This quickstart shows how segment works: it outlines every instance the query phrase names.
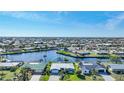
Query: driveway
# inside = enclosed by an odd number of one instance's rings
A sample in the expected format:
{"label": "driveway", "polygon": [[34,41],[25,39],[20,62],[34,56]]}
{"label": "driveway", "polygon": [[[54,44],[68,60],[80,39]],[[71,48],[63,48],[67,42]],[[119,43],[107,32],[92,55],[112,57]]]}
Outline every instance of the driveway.
{"label": "driveway", "polygon": [[106,81],[113,81],[116,80],[112,77],[110,76],[112,75],[110,75],[106,73],[107,74],[100,74],[104,79]]}
{"label": "driveway", "polygon": [[41,76],[42,75],[32,75],[32,77],[30,81],[39,81],[39,80]]}
{"label": "driveway", "polygon": [[58,75],[52,75],[49,77],[49,81],[59,81],[60,76]]}

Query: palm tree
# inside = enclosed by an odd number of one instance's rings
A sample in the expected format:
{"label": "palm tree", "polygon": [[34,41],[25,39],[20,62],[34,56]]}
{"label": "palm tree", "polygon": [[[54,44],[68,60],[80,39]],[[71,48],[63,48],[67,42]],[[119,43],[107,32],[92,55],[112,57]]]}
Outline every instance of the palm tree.
{"label": "palm tree", "polygon": [[44,55],[43,57],[46,63],[47,60],[46,59],[47,55]]}
{"label": "palm tree", "polygon": [[28,81],[30,78],[30,74],[32,74],[32,72],[30,68],[22,68],[18,77],[18,79],[24,81]]}

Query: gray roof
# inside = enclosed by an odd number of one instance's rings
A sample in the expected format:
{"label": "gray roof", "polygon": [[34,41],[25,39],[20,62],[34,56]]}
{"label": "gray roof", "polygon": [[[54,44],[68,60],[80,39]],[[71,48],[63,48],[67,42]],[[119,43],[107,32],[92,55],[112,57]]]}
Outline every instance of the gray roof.
{"label": "gray roof", "polygon": [[20,63],[18,62],[12,62],[8,63],[0,63],[0,66],[3,67],[9,67],[16,66]]}
{"label": "gray roof", "polygon": [[124,64],[110,64],[109,67],[113,69],[124,69]]}
{"label": "gray roof", "polygon": [[21,67],[28,67],[36,71],[41,71],[45,68],[46,64],[46,63],[41,62],[43,63],[35,62],[33,63],[26,63]]}

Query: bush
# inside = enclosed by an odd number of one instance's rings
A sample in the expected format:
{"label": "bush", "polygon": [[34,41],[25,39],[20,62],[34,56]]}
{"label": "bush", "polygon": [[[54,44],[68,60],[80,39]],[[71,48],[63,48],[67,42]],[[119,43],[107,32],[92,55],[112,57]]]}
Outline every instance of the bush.
{"label": "bush", "polygon": [[85,76],[83,75],[77,75],[77,77],[84,80],[85,78]]}
{"label": "bush", "polygon": [[10,70],[11,72],[15,72],[17,68],[18,67],[11,67]]}

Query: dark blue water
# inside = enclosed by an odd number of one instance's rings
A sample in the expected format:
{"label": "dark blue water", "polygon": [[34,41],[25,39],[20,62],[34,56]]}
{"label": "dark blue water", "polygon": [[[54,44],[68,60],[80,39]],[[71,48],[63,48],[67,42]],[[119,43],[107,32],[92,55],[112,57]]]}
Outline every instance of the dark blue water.
{"label": "dark blue water", "polygon": [[[99,60],[100,59],[94,58],[82,58],[78,59],[66,56],[59,54],[56,53],[56,50],[53,50],[49,51],[44,51],[38,52],[28,53],[16,54],[12,55],[8,55],[6,56],[7,58],[8,59],[12,61],[16,61],[31,62],[37,62],[42,61],[46,62],[51,61],[58,61],[56,62],[60,61],[64,61],[64,58],[66,58],[70,61],[68,62],[74,62],[79,60],[82,61],[95,62]],[[106,61],[109,59],[104,59],[102,60]],[[43,56],[46,55],[46,57]]]}

